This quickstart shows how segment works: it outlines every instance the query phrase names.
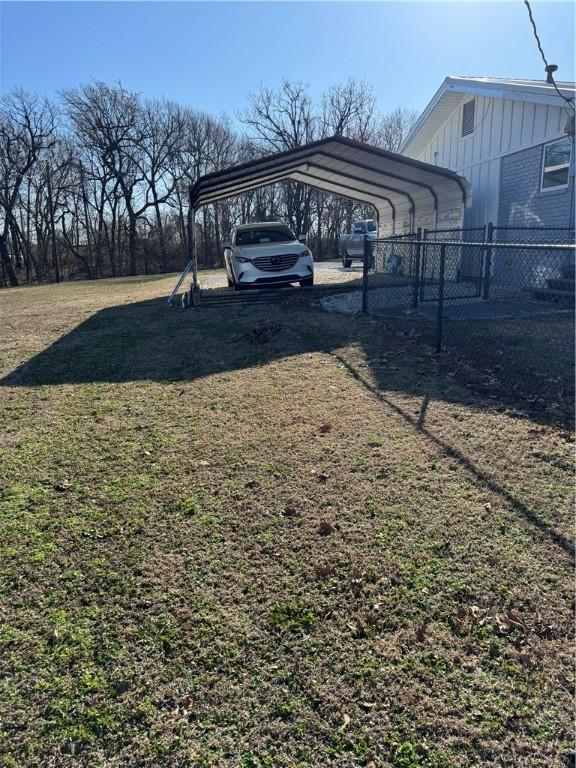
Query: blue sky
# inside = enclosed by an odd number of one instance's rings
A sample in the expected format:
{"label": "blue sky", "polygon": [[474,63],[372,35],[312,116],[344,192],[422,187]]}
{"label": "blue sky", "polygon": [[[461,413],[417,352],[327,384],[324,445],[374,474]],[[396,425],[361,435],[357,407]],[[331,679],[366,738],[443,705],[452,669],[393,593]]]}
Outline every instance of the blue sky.
{"label": "blue sky", "polygon": [[[97,79],[108,81],[121,80],[126,86],[152,96],[169,97],[213,113],[225,112],[233,116],[260,82],[274,86],[284,77],[309,83],[312,93],[319,95],[331,85],[352,76],[372,82],[382,111],[400,105],[422,109],[448,73],[543,79],[543,68],[522,1],[508,2],[371,2],[259,2],[255,3],[231,2],[0,2],[0,87],[5,91],[15,86],[52,95],[62,88]],[[574,79],[574,6],[569,2],[534,2],[533,9],[548,60],[559,65],[559,79]]]}

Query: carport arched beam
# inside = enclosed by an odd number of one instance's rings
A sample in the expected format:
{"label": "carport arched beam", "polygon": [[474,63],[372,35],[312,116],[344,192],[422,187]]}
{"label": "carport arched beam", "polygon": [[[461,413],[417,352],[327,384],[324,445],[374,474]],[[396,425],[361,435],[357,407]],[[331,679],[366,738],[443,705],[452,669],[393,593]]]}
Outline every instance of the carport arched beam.
{"label": "carport arched beam", "polygon": [[[415,202],[409,193],[403,190],[376,182],[363,179],[355,175],[335,170],[309,160],[298,159],[297,161],[282,163],[282,171],[288,172],[301,170],[303,165],[307,168],[313,167],[325,173],[350,180],[364,185],[396,194],[404,198],[409,202],[412,216],[415,216]],[[258,183],[259,179],[267,178],[260,172],[256,173],[252,172],[244,182],[239,183],[240,177],[236,180],[214,186],[214,192],[209,189],[192,196],[194,207],[236,195],[254,188],[254,182]],[[318,182],[326,181],[336,187],[341,186],[345,189],[351,190],[357,193],[359,201],[362,195],[384,200],[394,207],[391,200],[379,192],[375,193],[357,186],[353,187],[340,182],[336,179],[332,181],[320,176],[310,175]],[[281,172],[280,168],[271,168],[270,173]],[[231,192],[226,192],[227,187],[232,187]]]}
{"label": "carport arched beam", "polygon": [[[210,193],[210,186],[219,189],[236,184],[244,178],[254,177],[268,170],[277,169],[296,162],[313,162],[307,159],[319,156],[335,162],[351,165],[365,171],[372,173],[380,174],[418,188],[425,189],[432,197],[435,213],[438,213],[438,198],[436,192],[430,184],[395,173],[387,171],[380,171],[362,162],[337,155],[318,148],[313,148],[309,152],[301,153],[298,158],[288,157],[281,162],[270,163],[270,168],[256,169],[252,167],[243,169],[235,173],[234,178],[227,182],[219,183],[217,179],[208,177],[196,183],[193,194],[199,198],[203,195],[204,190],[197,189],[202,186],[206,187],[205,192]],[[407,196],[413,202],[410,193],[405,190],[383,185],[379,183],[356,177],[358,181],[368,184],[377,185],[390,191]],[[451,178],[443,174],[439,174],[442,178],[454,181],[464,193],[462,185],[457,177]],[[324,169],[335,175],[346,175],[350,177],[346,172],[335,169]],[[217,172],[225,177],[226,172]],[[261,162],[266,164],[266,158]]]}
{"label": "carport arched beam", "polygon": [[[314,190],[334,195],[341,198],[354,202],[372,206],[379,217],[379,212],[377,204],[378,201],[383,201],[389,204],[392,209],[393,219],[393,226],[395,221],[395,208],[388,198],[372,195],[367,197],[365,193],[363,199],[356,196],[345,194],[339,191],[331,190],[309,181],[296,178],[296,175],[304,174],[304,171],[293,171],[259,182],[256,186],[252,185],[243,192],[235,193],[230,195],[231,197],[237,194],[243,194],[276,183],[287,181],[292,181],[300,183]],[[200,203],[198,210],[204,205],[213,203],[226,198],[218,197],[213,200]]]}
{"label": "carport arched beam", "polygon": [[[301,162],[280,172],[277,171],[267,176],[259,175],[252,180],[247,180],[240,185],[236,184],[228,193],[222,190],[215,192],[208,196],[200,195],[196,202],[195,207],[215,202],[219,200],[238,195],[274,183],[291,179],[293,173],[312,179],[316,182],[324,181],[328,184],[337,187],[336,191],[323,188],[320,184],[311,184],[308,180],[301,182],[316,189],[349,198],[358,202],[365,202],[372,205],[374,200],[384,201],[390,206],[394,225],[396,218],[396,209],[390,198],[384,195],[349,185],[337,180],[331,180],[316,176],[301,168]],[[317,164],[306,162],[305,166],[313,166],[332,174],[331,170]],[[338,188],[344,189],[353,193],[353,196],[339,193]],[[412,208],[414,202],[409,199]],[[356,177],[351,177],[353,181]]]}
{"label": "carport arched beam", "polygon": [[[229,192],[218,193],[208,198],[203,198],[198,205],[198,207],[252,191],[272,184],[290,180],[301,183],[314,189],[345,198],[357,202],[361,202],[374,205],[374,201],[382,201],[388,203],[395,217],[395,206],[387,197],[351,186],[342,183],[326,180],[327,184],[338,186],[336,190],[325,188],[319,184],[297,178],[295,176],[306,176],[318,183],[321,179],[299,168],[295,168],[286,171],[265,177],[261,177],[257,180],[243,183],[242,187],[236,187]],[[354,194],[347,195],[339,190],[344,188]]]}
{"label": "carport arched beam", "polygon": [[[198,180],[190,192],[196,194],[203,185],[216,183],[222,179],[234,177],[240,179],[240,173],[266,170],[288,160],[303,159],[311,155],[335,148],[359,152],[364,155],[361,159],[373,164],[368,166],[368,170],[386,175],[386,170],[374,170],[375,161],[383,160],[393,164],[395,170],[387,171],[390,175],[405,179],[408,183],[418,186],[426,183],[417,179],[404,176],[396,172],[400,168],[412,169],[425,173],[428,188],[437,179],[456,184],[460,192],[462,204],[467,206],[470,188],[465,178],[448,169],[426,163],[351,139],[341,136],[332,136],[309,143],[301,147],[280,152],[268,156],[247,161],[231,168],[210,173]],[[337,154],[329,153],[334,160],[344,163],[358,163],[359,161],[350,160],[340,150]]]}
{"label": "carport arched beam", "polygon": [[[390,178],[408,183],[418,187],[425,188],[432,196],[434,203],[434,209],[437,214],[438,208],[438,198],[433,188],[429,185],[422,182],[417,182],[411,179],[387,171],[382,174]],[[341,162],[349,163],[363,170],[366,170],[373,173],[380,173],[366,164],[358,161],[354,161],[346,159],[340,159]],[[317,153],[331,159],[336,159],[339,157],[324,151],[320,151]]]}
{"label": "carport arched beam", "polygon": [[[377,220],[379,220],[380,214],[379,210],[374,201],[365,199],[361,200],[356,197],[344,194],[340,192],[329,190],[319,185],[314,184],[309,181],[302,181],[303,184],[317,191],[335,195],[336,196],[354,202],[372,206],[376,212]],[[395,227],[396,211],[394,205],[386,198],[374,198],[374,200],[383,200],[389,204],[392,210],[392,216],[393,228]],[[289,180],[300,181],[296,177],[291,176],[286,179]]]}
{"label": "carport arched beam", "polygon": [[[210,194],[212,186],[217,190],[223,190],[240,182],[244,179],[257,178],[268,170],[273,171],[304,164],[315,166],[327,173],[338,176],[342,176],[346,178],[400,195],[409,200],[414,214],[415,208],[414,201],[410,193],[403,189],[364,179],[346,172],[320,166],[306,155],[296,158],[289,158],[268,168],[257,170],[251,168],[235,175],[234,179],[219,183],[210,183],[206,190],[197,189],[202,185],[202,180],[196,183],[196,190],[192,190],[193,201],[194,207],[203,203],[202,198],[204,194]],[[322,151],[316,150],[308,154],[312,156],[319,154],[329,159],[359,167],[363,170],[374,170],[363,164],[359,164],[355,161],[349,161]],[[414,186],[426,187],[429,185],[415,184]]]}

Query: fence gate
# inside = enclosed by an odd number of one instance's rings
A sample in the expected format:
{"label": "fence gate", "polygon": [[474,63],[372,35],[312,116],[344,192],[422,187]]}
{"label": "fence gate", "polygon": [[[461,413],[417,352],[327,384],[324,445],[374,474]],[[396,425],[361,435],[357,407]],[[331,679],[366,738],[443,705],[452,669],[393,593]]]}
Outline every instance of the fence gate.
{"label": "fence gate", "polygon": [[[484,245],[486,232],[484,227],[470,230],[429,230],[424,232],[420,260],[421,267],[419,280],[420,286],[419,300],[423,302],[430,301],[438,301],[442,286],[444,299],[456,299],[477,298],[481,296],[485,273],[486,257],[486,249]],[[473,244],[468,243],[463,248],[462,241],[464,233]],[[445,243],[444,255],[442,258],[440,242]]]}

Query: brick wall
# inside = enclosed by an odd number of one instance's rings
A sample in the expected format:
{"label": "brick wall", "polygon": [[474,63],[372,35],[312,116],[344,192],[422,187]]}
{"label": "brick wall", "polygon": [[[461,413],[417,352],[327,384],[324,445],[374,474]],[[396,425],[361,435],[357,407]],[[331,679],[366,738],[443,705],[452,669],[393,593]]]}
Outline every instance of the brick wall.
{"label": "brick wall", "polygon": [[540,226],[553,227],[574,227],[573,209],[574,205],[574,156],[572,160],[570,182],[567,189],[540,191],[543,148],[542,144],[502,157],[501,163],[500,186],[498,218],[498,226],[536,227]]}

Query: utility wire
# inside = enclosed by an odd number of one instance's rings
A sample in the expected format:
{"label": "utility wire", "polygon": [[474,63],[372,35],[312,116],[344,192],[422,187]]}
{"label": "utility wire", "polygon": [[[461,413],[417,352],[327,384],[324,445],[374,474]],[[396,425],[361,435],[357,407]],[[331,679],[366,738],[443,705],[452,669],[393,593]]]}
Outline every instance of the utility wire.
{"label": "utility wire", "polygon": [[530,5],[529,0],[524,0],[524,3],[528,11],[530,21],[532,26],[533,32],[540,54],[545,65],[545,69],[558,95],[574,109],[574,97],[568,97],[561,93],[556,83],[546,57],[540,40],[535,22]]}

